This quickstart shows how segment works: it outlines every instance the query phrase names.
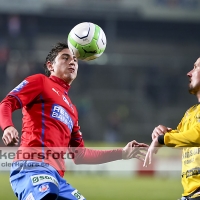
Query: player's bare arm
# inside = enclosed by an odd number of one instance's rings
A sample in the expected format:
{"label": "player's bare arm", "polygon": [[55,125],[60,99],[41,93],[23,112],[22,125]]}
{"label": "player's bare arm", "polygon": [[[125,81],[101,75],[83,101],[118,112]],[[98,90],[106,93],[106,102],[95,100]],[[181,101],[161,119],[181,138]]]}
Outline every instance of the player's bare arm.
{"label": "player's bare arm", "polygon": [[159,136],[159,135],[163,135],[167,132],[171,131],[172,129],[163,125],[158,125],[160,126],[155,127],[152,133],[152,140],[153,140]]}
{"label": "player's bare arm", "polygon": [[8,146],[14,146],[18,145],[19,141],[19,134],[17,130],[12,126],[8,127],[4,130],[4,131],[2,139],[5,145]]}
{"label": "player's bare arm", "polygon": [[154,138],[149,148],[145,157],[145,158],[144,162],[143,167],[146,167],[151,164],[152,160],[153,154],[157,153],[158,149],[158,148],[162,146],[158,141],[158,140],[157,136],[156,138]]}
{"label": "player's bare arm", "polygon": [[122,159],[127,159],[136,158],[142,161],[144,161],[144,158],[148,149],[149,145],[148,145],[144,143],[138,143],[138,142],[134,140],[130,142],[123,148],[122,153]]}

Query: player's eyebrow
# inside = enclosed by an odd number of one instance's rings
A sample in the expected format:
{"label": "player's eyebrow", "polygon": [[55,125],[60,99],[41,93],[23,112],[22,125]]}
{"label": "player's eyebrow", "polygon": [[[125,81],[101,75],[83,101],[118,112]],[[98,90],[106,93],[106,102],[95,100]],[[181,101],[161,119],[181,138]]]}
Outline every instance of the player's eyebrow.
{"label": "player's eyebrow", "polygon": [[[63,53],[62,56],[69,56],[70,57],[72,55],[65,53]],[[73,54],[73,58],[76,58],[75,54],[74,56]]]}
{"label": "player's eyebrow", "polygon": [[71,56],[69,54],[65,53],[63,53],[62,56]]}

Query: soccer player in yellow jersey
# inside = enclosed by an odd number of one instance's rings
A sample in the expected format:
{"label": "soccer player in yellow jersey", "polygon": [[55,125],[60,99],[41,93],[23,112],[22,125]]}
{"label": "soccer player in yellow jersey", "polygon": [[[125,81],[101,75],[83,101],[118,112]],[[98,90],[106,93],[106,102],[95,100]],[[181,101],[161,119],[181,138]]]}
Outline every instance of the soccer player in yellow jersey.
{"label": "soccer player in yellow jersey", "polygon": [[[182,158],[182,183],[184,191],[181,200],[200,200],[200,104],[197,104],[188,109],[185,114],[175,131],[170,128],[162,125],[156,126],[152,133],[152,142],[149,148],[145,158],[144,165],[142,166],[147,166],[151,163],[153,154],[157,152],[158,148],[164,145],[170,147],[183,147]],[[190,72],[186,73],[189,78],[189,90],[190,94],[196,95],[199,103],[200,101],[200,58],[194,63],[194,68]]]}

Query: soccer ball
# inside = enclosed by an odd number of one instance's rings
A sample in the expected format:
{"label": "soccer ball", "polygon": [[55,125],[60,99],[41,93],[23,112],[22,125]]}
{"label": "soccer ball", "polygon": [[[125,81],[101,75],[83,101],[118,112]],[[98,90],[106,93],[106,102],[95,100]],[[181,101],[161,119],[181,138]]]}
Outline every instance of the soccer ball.
{"label": "soccer ball", "polygon": [[105,50],[107,42],[106,41],[106,37],[104,32],[101,27],[93,23],[89,22],[82,22],[84,23],[77,24],[70,32],[68,36],[68,43],[69,49],[78,59],[87,61],[95,59],[101,56]]}

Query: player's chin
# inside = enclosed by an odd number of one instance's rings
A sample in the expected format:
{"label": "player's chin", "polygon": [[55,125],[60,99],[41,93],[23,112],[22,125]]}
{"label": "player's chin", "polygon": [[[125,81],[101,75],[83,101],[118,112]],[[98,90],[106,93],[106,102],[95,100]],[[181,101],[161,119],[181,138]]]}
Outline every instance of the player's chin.
{"label": "player's chin", "polygon": [[75,80],[77,76],[77,73],[75,72],[73,72],[69,74],[69,77],[71,81]]}
{"label": "player's chin", "polygon": [[71,84],[76,77],[76,74],[72,73],[67,73],[69,74],[65,74],[63,77],[63,79],[66,83]]}

